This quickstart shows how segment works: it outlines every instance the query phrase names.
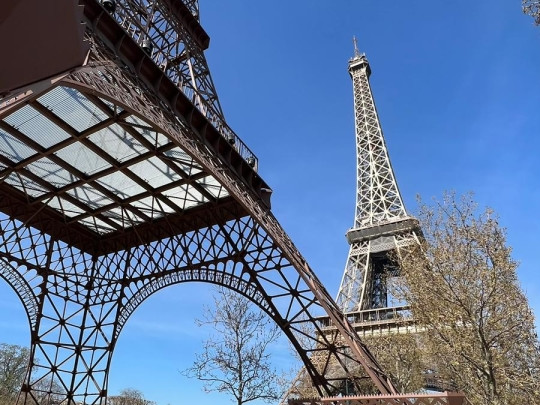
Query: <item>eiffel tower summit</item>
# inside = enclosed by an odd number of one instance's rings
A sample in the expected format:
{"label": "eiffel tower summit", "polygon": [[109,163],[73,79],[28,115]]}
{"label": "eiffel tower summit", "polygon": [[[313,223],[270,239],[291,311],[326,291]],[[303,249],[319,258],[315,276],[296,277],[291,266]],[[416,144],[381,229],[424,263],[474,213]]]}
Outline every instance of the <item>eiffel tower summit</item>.
{"label": "eiffel tower summit", "polygon": [[368,321],[383,321],[396,316],[395,308],[389,306],[388,280],[400,273],[398,266],[393,258],[402,248],[418,241],[420,230],[417,220],[407,214],[393,171],[369,81],[371,69],[366,55],[358,50],[356,38],[354,38],[354,57],[349,60],[348,70],[353,82],[357,165],[356,207],[354,225],[346,234],[350,248],[337,299],[338,306],[347,314],[357,314],[349,317],[357,322]]}

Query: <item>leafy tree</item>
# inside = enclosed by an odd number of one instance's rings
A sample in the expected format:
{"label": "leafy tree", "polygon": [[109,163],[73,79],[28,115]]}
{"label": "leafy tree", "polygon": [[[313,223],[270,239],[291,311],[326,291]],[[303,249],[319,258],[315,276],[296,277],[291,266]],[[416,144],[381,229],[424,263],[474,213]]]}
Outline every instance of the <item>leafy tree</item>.
{"label": "leafy tree", "polygon": [[155,405],[155,402],[145,399],[144,394],[139,390],[132,388],[126,388],[121,391],[119,395],[113,396],[108,397],[107,402],[110,405]]}
{"label": "leafy tree", "polygon": [[[405,333],[403,334],[396,334],[376,335],[368,338],[364,338],[364,341],[381,366],[388,374],[399,392],[414,392],[420,390],[424,384],[423,372],[425,371],[426,367],[424,363],[422,349],[422,335],[411,333]],[[379,392],[373,387],[374,393]],[[370,391],[367,390],[362,393]]]}
{"label": "leafy tree", "polygon": [[536,25],[540,25],[540,1],[538,0],[522,0],[522,8],[524,13],[529,15],[534,18],[535,23]]}
{"label": "leafy tree", "polygon": [[238,405],[244,404],[255,400],[262,400],[268,402],[274,401],[280,398],[279,378],[269,362],[268,346],[279,337],[279,329],[262,311],[253,309],[251,304],[247,299],[236,293],[223,288],[218,288],[213,307],[205,308],[203,320],[197,320],[198,325],[210,325],[215,333],[204,342],[202,353],[197,354],[193,366],[183,372],[187,376],[196,378],[204,383],[204,391],[209,392],[215,391],[231,395]]}
{"label": "leafy tree", "polygon": [[499,225],[492,211],[488,209],[478,215],[476,205],[469,194],[459,200],[452,194],[446,194],[434,209],[422,203],[419,217],[425,238],[421,246],[401,259],[404,279],[400,292],[411,306],[415,319],[426,328],[424,343],[425,353],[436,365],[438,372],[455,383],[473,405],[490,405],[540,403],[540,350],[534,327],[534,319],[526,298],[519,285],[516,274],[517,263],[511,258],[511,248],[507,246],[505,232]]}
{"label": "leafy tree", "polygon": [[26,400],[26,404],[47,405],[60,405],[65,398],[65,388],[51,376],[45,376],[34,382],[33,385],[32,397]]}
{"label": "leafy tree", "polygon": [[[28,348],[16,345],[4,344],[0,344],[0,405],[11,405],[15,403],[24,381],[29,364],[30,352]],[[40,379],[33,384],[33,399],[29,399],[30,402],[40,405],[50,405],[60,403],[63,396],[61,393],[64,392],[63,388],[50,377],[40,378]]]}
{"label": "leafy tree", "polygon": [[17,396],[22,386],[29,362],[29,349],[21,346],[1,343],[0,346],[0,402],[13,403]]}

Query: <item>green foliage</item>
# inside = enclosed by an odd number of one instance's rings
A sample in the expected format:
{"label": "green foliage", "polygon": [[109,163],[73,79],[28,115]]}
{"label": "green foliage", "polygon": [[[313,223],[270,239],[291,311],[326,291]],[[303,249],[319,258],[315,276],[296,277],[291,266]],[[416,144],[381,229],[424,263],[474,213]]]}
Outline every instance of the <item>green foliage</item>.
{"label": "green foliage", "polygon": [[113,396],[108,397],[107,402],[108,405],[155,405],[155,402],[145,399],[144,394],[139,390],[132,388],[126,388],[121,391],[119,395]]}
{"label": "green foliage", "polygon": [[0,344],[0,404],[3,401],[7,403],[14,402],[22,386],[27,370],[29,362],[29,351],[27,348],[15,345],[5,344]]}
{"label": "green foliage", "polygon": [[447,194],[435,208],[422,204],[419,217],[425,238],[421,247],[402,258],[402,266],[405,282],[400,290],[403,298],[412,306],[413,314],[418,323],[426,328],[425,354],[436,366],[439,372],[465,392],[472,405],[479,405],[540,403],[540,352],[534,326],[534,318],[526,298],[519,285],[516,273],[517,263],[511,258],[511,249],[506,242],[505,230],[500,227],[494,212],[488,209],[479,214],[470,194],[457,201],[455,194]]}
{"label": "green foliage", "polygon": [[378,335],[364,339],[364,341],[383,369],[389,376],[399,392],[415,392],[423,388],[424,382],[423,373],[426,368],[423,358],[421,336],[413,333],[405,333],[403,334],[396,334]]}

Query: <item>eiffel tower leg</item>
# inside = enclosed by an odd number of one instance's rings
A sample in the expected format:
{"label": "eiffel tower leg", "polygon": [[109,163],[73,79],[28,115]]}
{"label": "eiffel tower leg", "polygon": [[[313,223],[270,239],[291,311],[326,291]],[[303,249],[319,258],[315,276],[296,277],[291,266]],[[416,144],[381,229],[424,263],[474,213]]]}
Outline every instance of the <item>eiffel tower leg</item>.
{"label": "eiffel tower leg", "polygon": [[[112,340],[117,308],[116,298],[120,286],[100,281],[103,265],[91,259],[84,260],[77,252],[71,252],[53,241],[48,241],[49,249],[47,267],[38,270],[42,279],[38,301],[39,308],[34,329],[31,336],[31,351],[30,367],[23,386],[19,403],[29,404],[40,403],[73,403],[100,404],[106,395],[107,377],[110,359],[114,345]],[[55,262],[52,257],[62,255],[61,259]]]}
{"label": "eiffel tower leg", "polygon": [[340,289],[336,301],[338,305],[345,313],[362,310],[368,301],[366,295],[369,290],[368,285],[371,277],[370,264],[370,241],[354,242],[350,248],[347,262],[343,276]]}

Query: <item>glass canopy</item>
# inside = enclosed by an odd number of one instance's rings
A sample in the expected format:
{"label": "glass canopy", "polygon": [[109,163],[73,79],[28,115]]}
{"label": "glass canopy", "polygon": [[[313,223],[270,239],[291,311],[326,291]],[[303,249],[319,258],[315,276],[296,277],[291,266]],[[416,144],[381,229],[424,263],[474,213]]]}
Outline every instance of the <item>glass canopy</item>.
{"label": "glass canopy", "polygon": [[0,180],[26,195],[27,203],[40,210],[44,205],[60,214],[66,224],[80,224],[97,235],[104,235],[158,219],[228,197],[227,191],[179,146],[144,120],[98,97],[84,94],[73,88],[59,86],[0,120]]}

